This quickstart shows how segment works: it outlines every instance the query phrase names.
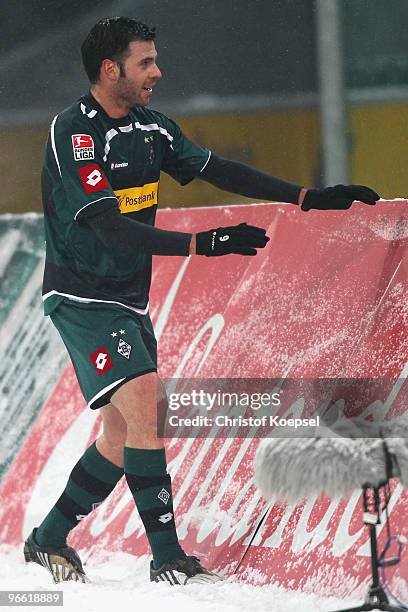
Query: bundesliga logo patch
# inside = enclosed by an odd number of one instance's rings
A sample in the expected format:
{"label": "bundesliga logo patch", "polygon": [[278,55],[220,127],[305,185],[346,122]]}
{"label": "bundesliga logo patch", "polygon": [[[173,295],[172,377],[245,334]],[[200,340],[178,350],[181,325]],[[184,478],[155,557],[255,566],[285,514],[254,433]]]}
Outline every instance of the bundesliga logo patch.
{"label": "bundesliga logo patch", "polygon": [[72,136],[72,145],[74,157],[76,161],[90,160],[94,159],[94,142],[91,136],[86,134],[76,134]]}

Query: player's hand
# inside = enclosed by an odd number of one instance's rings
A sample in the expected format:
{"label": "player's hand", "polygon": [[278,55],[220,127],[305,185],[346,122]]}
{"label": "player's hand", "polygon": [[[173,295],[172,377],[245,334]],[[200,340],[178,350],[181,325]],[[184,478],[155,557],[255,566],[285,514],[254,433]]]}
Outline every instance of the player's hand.
{"label": "player's hand", "polygon": [[301,205],[302,210],[307,211],[311,209],[328,210],[344,210],[349,209],[354,201],[357,200],[373,206],[380,198],[377,193],[368,187],[360,185],[338,185],[322,189],[308,189]]}
{"label": "player's hand", "polygon": [[257,255],[257,248],[264,248],[269,240],[265,229],[242,223],[236,226],[223,227],[202,232],[196,234],[196,253],[200,255],[213,256],[219,256],[228,254]]}

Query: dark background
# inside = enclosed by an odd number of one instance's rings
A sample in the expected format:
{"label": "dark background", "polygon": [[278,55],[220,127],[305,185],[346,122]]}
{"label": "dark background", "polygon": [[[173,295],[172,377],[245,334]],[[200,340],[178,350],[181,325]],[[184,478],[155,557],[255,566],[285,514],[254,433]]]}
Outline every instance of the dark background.
{"label": "dark background", "polygon": [[[79,47],[89,28],[101,17],[119,15],[134,17],[158,27],[157,49],[164,78],[155,93],[155,100],[178,99],[182,105],[183,99],[203,94],[219,96],[283,93],[314,92],[317,88],[315,25],[315,4],[313,0],[198,0],[148,0],[111,2],[104,0],[45,0],[35,1],[16,0],[1,4],[0,48],[2,55],[0,66],[1,97],[0,110],[31,108],[46,108],[59,109],[69,104],[88,87],[81,65]],[[347,85],[356,88],[408,84],[408,37],[405,32],[408,21],[408,0],[344,0],[342,4],[344,28]]]}
{"label": "dark background", "polygon": [[[0,38],[0,171],[3,187],[0,212],[42,211],[40,181],[44,147],[50,123],[55,115],[75,101],[89,86],[81,64],[80,45],[91,27],[102,17],[123,15],[133,17],[157,27],[158,62],[164,77],[155,89],[151,106],[175,119],[193,140],[228,158],[241,160],[289,181],[308,186],[325,184],[320,106],[316,0],[14,0],[1,3]],[[405,170],[406,144],[408,137],[408,0],[338,0],[342,35],[346,94],[346,119],[343,133],[347,140],[349,175],[346,181],[371,185],[384,197],[408,196],[408,177]],[[160,190],[160,206],[192,206],[248,203],[247,199],[223,192],[197,180],[182,189],[163,172]]]}

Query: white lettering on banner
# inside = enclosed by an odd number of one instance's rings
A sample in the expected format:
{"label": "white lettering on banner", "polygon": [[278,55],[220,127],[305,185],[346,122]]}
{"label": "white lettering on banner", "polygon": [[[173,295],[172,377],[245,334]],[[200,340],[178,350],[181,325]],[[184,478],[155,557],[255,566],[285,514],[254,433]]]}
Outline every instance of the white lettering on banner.
{"label": "white lettering on banner", "polygon": [[[188,511],[183,515],[181,523],[178,529],[179,536],[183,538],[187,536],[189,525],[197,523],[197,517],[200,517],[200,526],[197,536],[197,543],[201,542],[213,532],[218,530],[217,539],[217,545],[221,544],[220,537],[224,541],[233,536],[230,545],[234,544],[237,540],[244,536],[251,527],[247,520],[252,515],[261,496],[256,490],[251,500],[247,502],[246,513],[235,523],[231,518],[235,513],[237,518],[240,505],[253,483],[251,478],[241,487],[239,495],[235,496],[232,506],[227,513],[229,518],[225,517],[226,512],[221,510],[220,503],[223,496],[228,490],[247,450],[253,439],[244,439],[235,455],[235,458],[221,482],[217,479],[217,494],[209,506],[199,506],[213,483],[219,466],[211,461],[211,466],[200,486]],[[175,504],[179,503],[185,493],[191,485],[200,465],[205,461],[205,457],[211,448],[214,440],[210,438],[206,438],[189,470],[189,476],[184,480],[175,496]],[[222,460],[234,440],[227,437],[222,447],[217,454],[217,458]],[[221,525],[220,516],[224,517],[223,536],[219,532]],[[204,511],[204,521],[201,520]]]}
{"label": "white lettering on banner", "polygon": [[186,365],[191,358],[200,341],[207,331],[211,330],[211,336],[205,351],[194,373],[189,376],[193,377],[198,375],[208,357],[224,326],[225,320],[221,314],[214,314],[201,328],[191,343],[181,361],[174,374],[173,378],[180,378]]}
{"label": "white lettering on banner", "polygon": [[[205,518],[200,527],[197,537],[197,543],[202,541],[219,526],[219,522],[214,522],[211,517],[216,516],[220,511],[220,507],[221,499],[233,481],[236,473],[249,447],[253,442],[253,437],[259,427],[253,426],[250,431],[247,438],[243,440],[238,451],[235,454],[234,459],[221,482],[217,481],[217,487],[218,491],[209,507],[205,508]],[[219,460],[216,465],[213,461],[211,467],[199,490],[196,495],[193,503],[188,512],[183,518],[182,528],[187,531],[188,522],[193,518],[195,514],[200,514],[199,507],[201,501],[204,497],[213,481],[215,474],[218,469],[217,465],[220,463],[234,440],[238,425],[232,427],[227,438],[217,456]],[[248,518],[254,511],[261,496],[256,492],[253,498],[249,503],[244,517],[241,518],[240,522],[231,529],[227,538],[234,534],[230,544],[231,545],[241,537],[245,535],[250,528],[249,524],[245,523],[244,518]],[[245,412],[245,407],[237,407],[234,412],[236,413]],[[213,431],[217,431],[218,427],[214,426],[211,431],[210,438]],[[250,479],[249,487],[253,481]],[[288,372],[284,374],[287,376]]]}
{"label": "white lettering on banner", "polygon": [[[401,373],[393,386],[389,395],[384,403],[377,401],[370,404],[362,414],[362,418],[367,418],[370,416],[374,416],[378,422],[385,420],[398,394],[405,383],[408,376],[408,362],[406,362]],[[382,409],[379,407],[382,406]]]}
{"label": "white lettering on banner", "polygon": [[[185,366],[191,358],[201,339],[208,330],[211,330],[211,335],[204,354],[195,371],[191,376],[196,376],[199,372],[204,364],[223,328],[225,323],[224,319],[221,314],[214,314],[198,332],[188,348],[175,372],[174,378],[181,378]],[[174,507],[178,506],[187,491],[195,478],[200,465],[213,443],[213,439],[207,438],[204,442],[194,461],[193,465],[189,468],[188,475],[183,481],[174,498]],[[187,512],[181,526],[178,529],[179,537],[182,538],[186,537],[189,523],[192,517],[191,513]],[[203,497],[210,483],[209,481],[199,487]],[[192,440],[190,444],[186,443],[186,448],[192,445]],[[179,469],[183,462],[182,460],[178,465]]]}
{"label": "white lettering on banner", "polygon": [[[220,505],[223,496],[233,481],[236,473],[249,447],[252,443],[258,427],[254,426],[250,431],[247,438],[243,440],[238,451],[235,454],[234,460],[227,471],[221,483],[218,482],[217,487],[218,491],[213,500],[210,506],[205,509],[205,518],[197,535],[197,542],[201,542],[213,531],[218,527],[219,522],[211,521],[211,517],[216,515],[221,512]],[[230,546],[246,534],[251,528],[251,524],[246,521],[254,512],[261,496],[257,490],[247,505],[246,512],[237,523],[232,526],[230,522],[228,531],[223,538],[217,536],[216,540],[219,544],[221,539],[224,541],[231,537]],[[227,440],[218,456],[222,459],[230,444],[229,440],[234,440],[238,425],[231,428]],[[251,477],[241,489],[238,500],[244,500],[246,493],[253,484]],[[193,505],[197,506],[207,491],[208,487],[203,482],[203,490],[195,498]],[[246,410],[244,408],[237,407],[234,412],[238,413]],[[238,510],[239,506],[237,498],[232,505]],[[212,476],[213,467],[206,479]],[[231,517],[232,508],[230,508],[228,514]],[[285,376],[287,376],[291,366],[289,366]]]}
{"label": "white lettering on banner", "polygon": [[[57,439],[53,450],[37,478],[29,501],[25,510],[22,533],[27,534],[43,520],[45,511],[56,503],[56,486],[63,488],[65,480],[85,449],[91,432],[98,416],[98,411],[90,410],[81,411],[79,416],[59,440]],[[56,438],[58,434],[48,434]]]}
{"label": "white lettering on banner", "polygon": [[350,535],[349,530],[352,518],[361,502],[360,497],[360,491],[355,491],[351,496],[340,520],[333,539],[332,550],[333,556],[338,557],[344,555],[359,539],[363,533],[365,528],[364,525],[354,534]]}
{"label": "white lettering on banner", "polygon": [[[297,554],[307,546],[308,552],[326,540],[330,534],[328,527],[330,520],[338,507],[338,502],[332,502],[317,527],[311,532],[307,532],[307,524],[314,513],[316,498],[309,499],[298,521],[293,535],[292,552]],[[350,500],[344,512],[334,535],[333,548],[333,554],[337,556],[344,555],[363,534],[363,528],[355,536],[350,536],[348,530],[354,513],[360,511],[356,506],[356,499],[361,505],[360,491],[356,491]],[[264,527],[260,530],[255,539],[254,545],[277,548],[281,545],[284,529],[293,513],[294,507],[288,507],[278,526],[270,537],[266,541],[262,542]],[[392,496],[393,503],[388,505],[390,514],[402,492],[402,487],[397,487]],[[359,554],[365,556],[369,556],[369,542],[367,541],[360,549]],[[382,522],[381,529],[385,526],[385,521]],[[224,483],[224,490],[228,483]],[[233,534],[231,528],[229,534]]]}
{"label": "white lettering on banner", "polygon": [[[207,472],[205,477],[200,486],[188,511],[184,516],[180,528],[183,532],[187,533],[189,522],[194,520],[195,516],[200,514],[199,510],[201,502],[210,487],[214,482],[216,472],[220,469],[220,465],[231,445],[233,441],[231,438],[226,438],[221,449],[217,455],[217,462],[211,462],[211,466]],[[200,519],[201,526],[197,538],[197,542],[201,542],[210,533],[217,527],[217,522],[214,526],[214,519],[209,521],[206,517],[202,523]],[[209,444],[205,444],[199,452],[201,453],[205,447],[205,455],[212,446],[213,439],[207,438],[212,442]],[[223,484],[217,482],[217,488],[218,492],[222,490],[221,498],[226,491]],[[210,516],[214,517],[214,504],[211,504],[211,508],[205,510],[205,516],[208,512]],[[215,504],[217,510],[219,510],[219,501],[218,498]]]}
{"label": "white lettering on banner", "polygon": [[127,539],[132,536],[136,539],[142,536],[145,532],[144,527],[139,514],[136,507],[134,505],[126,523],[123,529],[123,538]]}
{"label": "white lettering on banner", "polygon": [[[174,507],[178,505],[186,492],[188,491],[196,477],[199,468],[203,463],[204,458],[214,441],[212,438],[205,439],[190,468],[187,475],[184,479],[177,491],[176,495],[173,497],[174,501]],[[183,517],[182,523],[177,529],[179,537],[182,539],[187,536],[188,528],[190,522],[192,518],[191,511],[190,509]],[[205,481],[200,487],[200,493],[204,483],[208,487],[210,483]]]}
{"label": "white lettering on banner", "polygon": [[95,516],[90,524],[89,529],[92,536],[96,537],[100,535],[115,519],[133,499],[130,489],[126,487],[120,496],[115,496],[115,503],[110,511],[105,513],[101,512],[96,513]]}
{"label": "white lettering on banner", "polygon": [[302,511],[294,531],[291,549],[293,553],[298,554],[302,552],[310,552],[324,541],[329,536],[329,524],[338,506],[338,501],[332,501],[317,525],[310,531],[306,528],[315,508],[318,497],[314,497],[308,499]]}
{"label": "white lettering on banner", "polygon": [[[191,447],[195,444],[195,439],[192,437],[183,440],[183,445],[178,453],[168,464],[169,472],[170,470],[172,475],[176,475],[181,465],[185,459],[189,454]],[[167,447],[168,449],[172,447],[177,442],[177,438],[171,438]]]}
{"label": "white lettering on banner", "polygon": [[[83,440],[84,448],[97,415],[92,411],[83,412],[60,440],[38,479],[25,515],[23,532],[27,533],[42,518],[44,505],[53,503],[55,495],[54,488],[48,484],[55,481],[60,475],[61,468],[60,457],[64,456],[66,460],[62,469],[66,474],[74,463],[78,454],[78,438]],[[236,524],[230,519],[238,514],[239,508],[253,484],[250,479],[241,489],[232,506],[226,511],[221,512],[219,505],[222,497],[218,494],[217,499],[210,507],[210,515],[218,510],[223,517],[223,521],[205,521],[200,530],[200,541],[218,528],[215,545],[220,545],[233,536],[231,545],[248,532],[253,524],[247,520],[252,514],[259,500],[259,494],[250,501],[244,514]],[[311,533],[306,531],[305,527],[313,514],[314,502],[309,500],[296,527],[291,551],[297,554],[310,542],[313,548],[329,537],[329,532],[324,539],[325,527],[333,513],[334,503],[328,510],[311,537]],[[353,516],[361,503],[360,492],[356,491],[350,499],[335,532],[333,542],[333,555],[343,556],[363,534],[363,528],[356,534],[350,536],[348,531]],[[125,489],[113,508],[105,517],[102,512],[97,512],[90,526],[90,531],[93,536],[100,535],[106,528],[120,513],[132,499],[129,489]],[[274,532],[267,540],[262,542],[264,527],[257,534],[254,544],[278,549],[282,542],[283,533],[295,508],[289,506]],[[181,499],[191,485],[200,465],[211,447],[213,440],[209,439],[204,444],[196,460],[189,471],[189,477],[185,479],[176,496]],[[129,537],[137,530],[138,536],[143,534],[143,526],[135,508],[129,517],[125,530],[124,537]],[[195,440],[187,439],[180,453],[174,458],[169,467],[178,471]],[[219,489],[226,492],[233,480],[239,461],[232,464]],[[197,497],[202,500],[211,483],[211,478],[206,478],[201,485]],[[190,509],[183,522],[183,538],[187,533],[189,521],[195,521]],[[391,512],[402,493],[402,487],[397,487],[392,496]],[[246,438],[236,456],[243,457],[250,441]],[[389,396],[394,400],[401,386],[399,381]],[[367,541],[359,550],[359,554],[364,556],[368,555]],[[229,445],[228,439],[221,452],[223,457]],[[75,457],[71,457],[67,449],[74,449]],[[388,411],[392,404],[387,401],[384,405]],[[198,503],[193,505],[198,509]]]}
{"label": "white lettering on banner", "polygon": [[[238,495],[236,495],[230,508],[222,513],[222,519],[219,523],[219,526],[214,545],[219,546],[224,543],[233,535],[230,546],[241,537],[246,534],[253,525],[248,525],[248,519],[253,513],[261,496],[257,490],[247,505],[246,511],[241,516],[242,506],[249,491],[253,484],[252,477],[246,483],[241,486]],[[247,539],[249,542],[252,533],[249,533]],[[246,541],[244,541],[242,546],[246,546]],[[238,521],[236,517],[240,517]]]}
{"label": "white lettering on banner", "polygon": [[266,521],[263,527],[258,533],[254,541],[254,545],[262,546],[268,548],[278,548],[282,545],[283,534],[286,527],[295,509],[296,505],[287,505],[287,506],[283,515],[272,535],[267,538],[263,543],[263,533],[265,529]]}
{"label": "white lettering on banner", "polygon": [[[249,447],[253,442],[252,438],[245,438],[242,443],[239,450],[235,455],[234,459],[226,473],[221,483],[217,482],[217,492],[211,503],[209,511],[210,516],[214,515],[219,507],[222,498],[228,489],[228,486],[233,482],[234,476],[242,461]],[[207,520],[204,520],[197,535],[197,542],[203,541],[214,529],[214,523]],[[221,460],[225,455],[230,446],[234,440],[232,431],[231,437],[227,438],[220,455]],[[213,466],[217,466],[217,462],[213,462],[209,474],[215,473],[219,468]],[[203,496],[200,492],[196,497],[193,504],[200,502]]]}
{"label": "white lettering on banner", "polygon": [[[262,498],[261,493],[256,489],[255,492],[243,515],[231,531],[232,536],[229,545],[231,546],[247,534],[247,538],[243,541],[243,546],[247,543],[252,535],[252,531],[259,516],[255,516],[255,521],[249,520],[253,513],[258,503]],[[248,490],[253,483],[250,482],[248,484]],[[242,491],[242,497],[241,501],[244,502],[244,496]],[[236,507],[236,511],[238,512],[240,508]]]}
{"label": "white lettering on banner", "polygon": [[[217,546],[224,542],[234,534],[232,543],[247,533],[251,525],[246,523],[243,516],[237,524],[231,524],[230,517],[235,515],[232,506],[228,511],[222,513],[223,522],[212,522],[208,520],[202,525],[199,534],[199,542],[218,527]],[[336,532],[333,544],[333,551],[336,556],[341,556],[351,548],[361,535],[361,531],[353,536],[348,535],[347,527],[350,523],[360,496],[358,490],[354,496],[349,502]],[[119,499],[110,513],[102,519],[102,513],[97,513],[91,525],[91,533],[95,536],[100,534],[116,517],[132,499],[129,491],[125,490],[124,494]],[[299,525],[294,535],[293,552],[298,553],[311,539],[311,534],[303,529],[313,513],[314,505],[310,500],[302,513]],[[293,512],[293,508],[288,507],[276,530],[262,545],[266,547],[276,548],[280,546],[284,529]],[[212,440],[207,440],[203,446],[195,463],[189,472],[191,478],[186,479],[178,491],[180,499],[184,496],[200,464],[212,445]],[[129,517],[126,527],[124,536],[128,537],[136,530],[142,535],[143,526],[135,509]],[[331,505],[325,516],[313,533],[312,546],[314,547],[324,540],[322,530],[333,513]],[[190,439],[183,446],[182,450],[171,463],[171,468],[178,471],[194,441]],[[232,464],[218,491],[226,491],[233,480],[239,461]],[[239,496],[235,498],[233,506],[238,510],[239,504],[245,497],[253,482],[248,481],[242,489]],[[206,478],[200,487],[197,498],[201,501],[205,495],[211,483],[211,478]],[[245,518],[249,517],[253,512],[259,499],[253,499],[246,509]],[[191,507],[183,522],[183,531],[187,531],[190,520],[194,520]],[[217,494],[216,500],[211,504],[210,515],[217,511],[222,495]],[[245,454],[250,440],[246,439],[242,443],[239,453],[239,458]],[[230,445],[228,438],[221,451],[223,457]],[[263,528],[257,535],[255,544],[261,544]],[[401,493],[401,489],[394,492],[394,506]],[[395,399],[399,386],[395,385],[394,392],[390,394]],[[197,500],[193,507],[199,510]],[[387,410],[391,407],[387,404]],[[298,403],[296,409],[300,408]],[[89,435],[87,431],[85,438]]]}

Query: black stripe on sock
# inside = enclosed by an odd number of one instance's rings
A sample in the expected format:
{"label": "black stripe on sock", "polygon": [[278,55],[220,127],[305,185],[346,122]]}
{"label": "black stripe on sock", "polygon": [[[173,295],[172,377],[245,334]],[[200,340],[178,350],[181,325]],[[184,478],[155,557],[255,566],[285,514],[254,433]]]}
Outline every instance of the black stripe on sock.
{"label": "black stripe on sock", "polygon": [[73,500],[64,492],[62,494],[54,506],[65,516],[65,518],[71,522],[79,522],[75,515],[85,515],[89,514],[90,510],[82,507]]}
{"label": "black stripe on sock", "polygon": [[78,462],[73,469],[70,476],[74,483],[85,491],[93,495],[103,498],[107,497],[114,488],[112,484],[98,479],[87,472],[80,462]]}
{"label": "black stripe on sock", "polygon": [[125,473],[126,480],[132,492],[141,490],[153,487],[160,487],[158,486],[167,487],[171,487],[171,477],[167,474],[163,476],[140,476],[132,474]]}
{"label": "black stripe on sock", "polygon": [[[146,532],[149,533],[172,530],[174,530],[175,526],[173,506],[172,505],[166,508],[151,508],[151,509],[139,512],[140,516],[145,527]],[[159,521],[160,517],[166,517],[170,512],[172,515],[171,519],[166,522]]]}

